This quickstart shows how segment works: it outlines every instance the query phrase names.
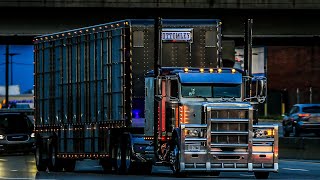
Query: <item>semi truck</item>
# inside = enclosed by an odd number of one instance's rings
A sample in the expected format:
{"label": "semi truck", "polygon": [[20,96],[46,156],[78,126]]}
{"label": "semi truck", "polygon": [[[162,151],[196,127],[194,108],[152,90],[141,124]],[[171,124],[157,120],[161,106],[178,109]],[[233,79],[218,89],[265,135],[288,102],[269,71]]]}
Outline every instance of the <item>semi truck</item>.
{"label": "semi truck", "polygon": [[[253,77],[250,73],[250,63],[245,71],[223,66],[221,41],[222,43],[221,21],[217,19],[128,19],[39,36],[34,39],[35,123],[35,139],[36,145],[35,158],[38,171],[48,170],[53,171],[74,171],[76,161],[87,159],[99,160],[104,171],[122,174],[133,172],[151,173],[153,166],[170,166],[175,176],[184,176],[190,173],[200,173],[218,176],[220,172],[231,171],[253,172],[256,178],[268,178],[270,172],[278,172],[278,125],[258,125],[256,113],[257,104],[262,103],[266,97],[266,77]],[[246,30],[246,51],[250,61],[250,31]]]}

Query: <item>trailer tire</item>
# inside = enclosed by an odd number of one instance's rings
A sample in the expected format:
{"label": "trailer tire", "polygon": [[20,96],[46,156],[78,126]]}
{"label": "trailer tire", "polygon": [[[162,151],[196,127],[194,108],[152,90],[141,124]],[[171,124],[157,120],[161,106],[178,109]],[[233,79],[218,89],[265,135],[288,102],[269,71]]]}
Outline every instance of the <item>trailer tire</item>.
{"label": "trailer tire", "polygon": [[42,140],[39,140],[37,144],[35,152],[35,156],[36,166],[38,171],[45,171],[47,167],[47,161],[43,159],[43,155],[42,152],[43,154]]}
{"label": "trailer tire", "polygon": [[58,157],[57,159],[57,149],[56,145],[52,143],[52,144],[49,145],[48,162],[48,169],[51,171],[62,171],[63,168],[61,166],[61,161]]}
{"label": "trailer tire", "polygon": [[132,168],[132,153],[131,144],[131,140],[129,135],[125,135],[120,138],[120,144],[118,145],[117,152],[117,173],[120,174],[128,174],[131,172]]}
{"label": "trailer tire", "polygon": [[255,178],[258,179],[268,179],[269,176],[269,172],[254,172]]}

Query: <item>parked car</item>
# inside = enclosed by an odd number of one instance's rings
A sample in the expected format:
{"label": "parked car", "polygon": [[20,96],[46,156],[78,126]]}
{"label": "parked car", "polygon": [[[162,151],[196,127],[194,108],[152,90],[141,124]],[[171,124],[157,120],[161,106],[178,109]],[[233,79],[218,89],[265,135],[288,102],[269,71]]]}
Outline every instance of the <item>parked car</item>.
{"label": "parked car", "polygon": [[289,136],[291,132],[296,137],[301,135],[301,133],[314,133],[319,136],[320,136],[320,104],[295,104],[290,110],[290,112],[284,116],[282,124],[283,126],[283,133],[285,137]]}
{"label": "parked car", "polygon": [[33,152],[35,148],[35,140],[33,131],[34,129],[34,125],[28,116],[24,113],[10,112],[5,112],[7,111],[1,112],[0,110],[0,153],[19,153],[17,152],[26,153]]}

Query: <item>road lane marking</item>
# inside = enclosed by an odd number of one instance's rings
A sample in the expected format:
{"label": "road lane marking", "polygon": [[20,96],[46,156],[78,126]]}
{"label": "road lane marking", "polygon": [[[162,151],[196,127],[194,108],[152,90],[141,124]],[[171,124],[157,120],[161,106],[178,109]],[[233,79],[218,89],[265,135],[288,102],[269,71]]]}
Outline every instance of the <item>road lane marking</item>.
{"label": "road lane marking", "polygon": [[296,160],[282,160],[280,161],[289,162],[297,162],[302,163],[315,164],[320,164],[320,162],[318,161],[314,162],[310,161]]}
{"label": "road lane marking", "polygon": [[13,172],[19,171],[17,170],[9,170]]}
{"label": "road lane marking", "polygon": [[5,162],[9,161],[6,159],[0,159],[0,161]]}
{"label": "road lane marking", "polygon": [[4,177],[0,177],[0,179],[14,180],[31,180],[34,178],[16,178]]}
{"label": "road lane marking", "polygon": [[294,171],[308,171],[310,170],[302,169],[298,169],[286,168],[282,168],[282,169]]}

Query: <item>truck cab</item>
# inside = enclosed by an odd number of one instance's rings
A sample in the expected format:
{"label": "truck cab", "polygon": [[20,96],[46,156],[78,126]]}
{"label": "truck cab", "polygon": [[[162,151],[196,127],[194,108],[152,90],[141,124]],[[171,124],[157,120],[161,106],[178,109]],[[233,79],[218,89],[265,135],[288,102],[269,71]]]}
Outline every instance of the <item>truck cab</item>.
{"label": "truck cab", "polygon": [[[246,78],[241,70],[230,68],[176,68],[161,68],[159,76],[155,78],[152,72],[148,74],[145,80],[145,137],[152,137],[154,134],[154,113],[158,118],[158,134],[159,144],[158,155],[162,161],[167,162],[171,166],[173,171],[177,176],[189,172],[208,172],[214,175],[218,175],[223,171],[245,171],[254,172],[257,177],[267,178],[270,172],[278,172],[277,152],[278,148],[277,134],[278,128],[275,126],[270,126],[254,125],[254,119],[253,115],[255,110],[251,103],[245,95],[245,86]],[[155,97],[158,104],[158,112],[154,112],[153,99]],[[264,98],[259,96],[252,97],[258,99]],[[254,90],[260,91],[261,87]]]}

